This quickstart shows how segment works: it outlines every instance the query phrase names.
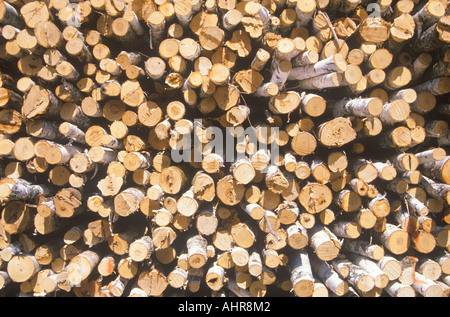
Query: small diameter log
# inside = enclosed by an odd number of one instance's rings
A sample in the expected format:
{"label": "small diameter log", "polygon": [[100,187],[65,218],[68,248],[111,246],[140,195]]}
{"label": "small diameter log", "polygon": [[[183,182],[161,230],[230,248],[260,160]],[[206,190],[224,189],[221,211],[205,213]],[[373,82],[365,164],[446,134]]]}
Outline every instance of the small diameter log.
{"label": "small diameter log", "polygon": [[186,245],[188,252],[188,261],[189,265],[193,268],[198,269],[202,267],[206,264],[207,259],[208,259],[206,250],[207,244],[206,239],[199,235],[187,239]]}
{"label": "small diameter log", "polygon": [[352,115],[360,117],[375,116],[380,115],[383,109],[383,103],[381,99],[377,97],[372,98],[349,99],[344,99],[339,102],[333,106],[333,112],[335,116],[347,116]]}
{"label": "small diameter log", "polygon": [[58,142],[59,141],[65,141],[64,137],[58,132],[58,127],[55,123],[38,119],[36,120],[30,121],[26,123],[26,133],[36,138],[39,138],[51,140]]}
{"label": "small diameter log", "polygon": [[225,270],[221,267],[214,263],[208,270],[206,273],[206,282],[209,288],[214,291],[219,291],[223,287],[225,276]]}
{"label": "small diameter log", "polygon": [[311,258],[311,264],[312,270],[315,276],[317,276],[320,281],[325,284],[328,289],[332,291],[335,295],[340,296],[347,294],[349,286],[348,287],[348,282],[343,280],[334,270],[330,265],[316,257],[315,255],[311,255],[310,260]]}
{"label": "small diameter log", "polygon": [[123,164],[126,169],[133,172],[139,169],[143,169],[148,168],[151,166],[151,160],[150,153],[141,151],[142,152],[129,152],[124,155],[123,160]]}
{"label": "small diameter log", "polygon": [[272,192],[280,194],[288,187],[288,182],[286,178],[281,171],[277,166],[269,166],[267,170],[267,175],[266,173],[265,181],[266,185]]}
{"label": "small diameter log", "polygon": [[342,238],[355,239],[359,237],[361,233],[362,230],[358,223],[351,221],[339,220],[341,221],[334,221],[331,225],[330,223],[329,229],[338,237]]}
{"label": "small diameter log", "polygon": [[73,155],[77,154],[81,152],[80,148],[79,148],[75,146],[70,146],[68,145],[64,146],[59,144],[55,144],[48,149],[44,157],[48,164],[61,164],[68,163]]}
{"label": "small diameter log", "polygon": [[386,287],[389,282],[389,278],[387,274],[378,266],[376,262],[363,256],[357,255],[353,253],[349,255],[349,259],[355,264],[363,269],[373,278],[374,282],[374,286],[382,289]]}
{"label": "small diameter log", "polygon": [[93,58],[91,53],[88,48],[83,41],[79,38],[72,38],[66,42],[65,48],[68,53],[74,58],[78,61],[82,63],[90,62]]}
{"label": "small diameter log", "polygon": [[20,242],[17,241],[6,245],[2,250],[0,253],[0,257],[2,261],[7,262],[8,262],[16,255],[23,253],[24,251],[20,243]]}
{"label": "small diameter log", "polygon": [[301,103],[300,105],[301,111],[311,117],[318,117],[322,115],[325,111],[326,109],[326,100],[321,96],[314,94],[310,93],[303,96],[302,97]]}
{"label": "small diameter log", "polygon": [[441,184],[434,181],[432,179],[425,176],[422,176],[420,183],[420,186],[426,190],[427,194],[437,199],[442,199],[442,200],[447,202],[447,204],[450,200],[450,189],[449,185],[445,184]]}
{"label": "small diameter log", "polygon": [[446,156],[446,152],[445,149],[441,148],[432,148],[434,149],[426,150],[421,152],[415,153],[414,154],[417,159],[419,164],[424,164],[432,162],[439,161],[443,160]]}
{"label": "small diameter log", "polygon": [[218,227],[219,222],[216,215],[214,210],[209,209],[205,209],[205,210],[199,212],[196,218],[196,227],[199,233],[205,236],[209,236],[214,234],[216,231]]}
{"label": "small diameter log", "polygon": [[264,49],[262,48],[260,48],[256,53],[254,58],[251,63],[251,68],[255,70],[256,71],[262,71],[264,68],[270,57],[270,53]]}
{"label": "small diameter log", "polygon": [[293,223],[295,224],[290,225],[287,229],[287,242],[289,246],[295,250],[299,250],[302,249],[307,246],[309,241],[308,234],[307,230],[298,222]]}
{"label": "small diameter log", "polygon": [[378,172],[376,168],[373,163],[363,158],[357,158],[354,163],[353,168],[356,177],[362,180],[366,183],[368,184],[372,182],[377,178],[378,174]]}
{"label": "small diameter log", "polygon": [[55,207],[55,213],[60,217],[65,218],[69,218],[74,216],[84,211],[80,207],[82,203],[81,201],[82,195],[80,191],[76,189],[70,188],[63,188],[58,191],[55,195],[53,200]]}
{"label": "small diameter log", "polygon": [[340,207],[346,212],[351,212],[355,211],[359,209],[361,205],[361,198],[358,194],[353,191],[345,189],[341,191],[338,194],[335,199],[335,203]]}
{"label": "small diameter log", "polygon": [[295,255],[291,258],[290,269],[290,279],[294,290],[294,294],[299,297],[311,297],[314,290],[314,280],[312,272],[311,265],[308,254],[305,251],[301,250],[295,252]]}
{"label": "small diameter log", "polygon": [[417,94],[414,89],[410,88],[404,88],[406,89],[401,89],[394,92],[389,95],[389,99],[392,100],[401,99],[405,101],[410,104],[414,103],[417,99]]}
{"label": "small diameter log", "polygon": [[416,30],[420,33],[422,32],[435,23],[445,14],[445,10],[443,4],[438,1],[427,1],[413,16],[414,21],[416,25]]}
{"label": "small diameter log", "polygon": [[385,252],[382,246],[377,245],[373,245],[366,241],[361,240],[345,240],[342,246],[343,250],[357,254],[374,260],[379,261],[385,256]]}
{"label": "small diameter log", "polygon": [[58,129],[60,133],[66,137],[67,138],[74,141],[75,142],[83,144],[85,143],[85,133],[79,128],[75,125],[69,122],[64,122],[60,124]]}
{"label": "small diameter log", "polygon": [[175,267],[168,275],[167,280],[170,286],[174,288],[181,288],[186,286],[188,279],[188,272],[180,267]]}
{"label": "small diameter log", "polygon": [[385,217],[390,214],[391,207],[389,201],[384,197],[378,194],[378,195],[371,200],[368,204],[368,209],[372,211],[376,217],[381,218]]}
{"label": "small diameter log", "polygon": [[316,2],[314,1],[304,1],[306,2],[297,3],[295,6],[295,10],[297,18],[296,23],[297,27],[306,26],[311,19],[312,19],[314,11],[316,8]]}
{"label": "small diameter log", "polygon": [[400,261],[393,257],[388,255],[383,256],[378,262],[378,266],[388,275],[390,281],[394,281],[398,279],[401,275],[402,271],[402,266],[401,261]]}
{"label": "small diameter log", "polygon": [[251,227],[244,223],[237,223],[231,227],[230,232],[233,239],[237,245],[244,248],[248,248],[252,246],[254,244],[256,235],[255,235],[254,231]]}
{"label": "small diameter log", "polygon": [[440,277],[442,273],[442,270],[440,264],[435,261],[431,259],[427,259],[423,258],[425,259],[419,259],[419,260],[416,266],[417,266],[417,272],[430,279],[434,281],[437,281]]}
{"label": "small diameter log", "polygon": [[348,277],[347,277],[349,284],[355,287],[362,292],[368,292],[372,290],[375,286],[375,282],[373,277],[369,275],[366,271],[359,266],[353,263],[348,260],[342,260],[344,261],[343,265],[343,269],[347,271]]}
{"label": "small diameter log", "polygon": [[415,291],[411,286],[403,284],[397,281],[391,281],[385,289],[388,294],[393,297],[413,297],[417,296]]}
{"label": "small diameter log", "polygon": [[382,162],[375,162],[373,163],[378,172],[378,178],[389,181],[393,180],[397,175],[397,170],[390,164]]}
{"label": "small diameter log", "polygon": [[250,160],[251,159],[245,158],[238,160],[233,164],[232,168],[233,177],[239,182],[245,185],[249,183],[254,179],[255,175],[255,169],[252,164]]}
{"label": "small diameter log", "polygon": [[434,79],[426,81],[413,87],[412,87],[418,94],[424,91],[426,91],[431,93],[436,96],[439,96],[448,93],[450,90],[448,87],[449,85],[449,81],[448,77],[439,77]]}
{"label": "small diameter log", "polygon": [[[89,149],[88,153],[88,156],[90,160],[95,163],[102,163],[104,164],[111,163],[117,159],[117,154],[118,154],[115,150],[104,147],[98,146],[93,146]],[[125,169],[123,165],[121,166]]]}
{"label": "small diameter log", "polygon": [[195,200],[194,194],[192,189],[190,189],[183,193],[177,201],[177,209],[179,213],[187,217],[193,216],[198,210],[199,206],[199,204],[196,199]]}
{"label": "small diameter log", "polygon": [[294,67],[290,72],[287,80],[303,80],[335,72],[340,73],[344,72],[347,68],[347,64],[344,58],[340,55],[336,54],[318,62],[312,65],[308,65],[304,67]]}
{"label": "small diameter log", "polygon": [[425,72],[427,69],[431,64],[433,60],[432,56],[428,53],[421,53],[414,61],[411,68],[412,82],[416,82]]}
{"label": "small diameter log", "polygon": [[332,72],[332,73],[321,75],[307,79],[299,81],[296,87],[306,90],[322,90],[328,88],[335,88],[341,86],[343,82],[343,77],[340,73]]}
{"label": "small diameter log", "polygon": [[308,65],[312,65],[318,62],[319,60],[319,54],[314,50],[308,50],[303,52],[302,52],[298,55],[292,59],[292,63],[293,67],[303,67]]}
{"label": "small diameter log", "polygon": [[44,196],[50,194],[50,188],[45,185],[37,185],[25,183],[19,184],[4,183],[0,185],[0,198],[7,199],[32,200],[40,196]]}

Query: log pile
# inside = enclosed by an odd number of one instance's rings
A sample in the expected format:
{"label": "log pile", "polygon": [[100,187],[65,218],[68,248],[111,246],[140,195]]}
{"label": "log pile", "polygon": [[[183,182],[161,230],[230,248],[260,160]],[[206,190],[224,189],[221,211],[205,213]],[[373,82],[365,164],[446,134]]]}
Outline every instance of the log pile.
{"label": "log pile", "polygon": [[[88,296],[97,297],[202,296],[252,297],[281,296],[441,297],[450,295],[450,168],[449,103],[450,81],[450,18],[446,0],[349,1],[283,0],[240,1],[208,0],[138,0],[44,1],[0,0],[0,173],[0,292],[5,296]],[[191,148],[195,138],[200,159],[173,156]],[[257,146],[243,135],[250,128],[256,132]],[[210,133],[213,127],[223,132],[224,140]],[[233,141],[216,152],[225,139]]]}

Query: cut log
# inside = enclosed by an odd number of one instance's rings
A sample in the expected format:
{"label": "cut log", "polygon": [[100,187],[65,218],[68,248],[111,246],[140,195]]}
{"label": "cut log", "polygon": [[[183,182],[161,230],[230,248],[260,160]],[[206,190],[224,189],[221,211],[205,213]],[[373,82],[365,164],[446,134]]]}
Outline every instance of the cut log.
{"label": "cut log", "polygon": [[335,72],[340,73],[344,72],[347,68],[347,64],[344,58],[340,54],[336,54],[325,59],[321,60],[314,64],[303,67],[295,67],[289,72],[288,80],[303,80],[326,74]]}
{"label": "cut log", "polygon": [[386,230],[379,234],[379,238],[381,242],[388,250],[394,254],[398,255],[403,254],[409,249],[410,239],[407,232],[397,227],[390,224],[386,224]]}
{"label": "cut log", "polygon": [[290,273],[291,275],[290,279],[292,284],[295,295],[299,297],[311,297],[313,293],[314,289],[314,280],[312,272],[311,265],[308,254],[303,251],[297,251],[295,255],[292,259],[290,265],[291,269]]}
{"label": "cut log", "polygon": [[318,258],[324,261],[330,261],[334,259],[338,256],[341,245],[336,236],[326,227],[316,225],[308,232],[310,239],[310,244],[313,248]]}
{"label": "cut log", "polygon": [[188,252],[188,262],[191,267],[197,269],[202,267],[206,264],[207,258],[206,249],[207,245],[207,241],[202,236],[198,235],[187,240],[186,245]]}
{"label": "cut log", "polygon": [[356,138],[356,134],[349,121],[350,120],[340,117],[322,124],[318,128],[318,139],[324,146],[329,147],[339,147],[344,145],[352,141]]}
{"label": "cut log", "polygon": [[142,189],[130,187],[124,190],[117,195],[114,199],[114,208],[116,213],[122,217],[126,217],[132,214],[138,210],[140,206],[141,201],[144,199],[145,195],[144,191]]}

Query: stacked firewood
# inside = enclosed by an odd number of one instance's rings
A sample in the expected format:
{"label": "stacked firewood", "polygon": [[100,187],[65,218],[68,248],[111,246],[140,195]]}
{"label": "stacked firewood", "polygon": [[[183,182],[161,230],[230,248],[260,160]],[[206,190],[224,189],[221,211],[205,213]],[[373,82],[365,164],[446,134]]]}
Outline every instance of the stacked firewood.
{"label": "stacked firewood", "polygon": [[[440,297],[450,295],[450,155],[449,119],[450,67],[450,16],[446,0],[404,0],[371,2],[362,0],[204,0],[44,0],[0,0],[0,202],[0,291],[5,296],[94,296],[98,297],[157,296],[235,296],[244,297],[287,296]],[[173,154],[193,149],[202,159],[176,159]],[[255,132],[257,144],[244,136],[248,128]],[[231,144],[210,133],[219,129]],[[215,151],[223,142],[224,152]]]}

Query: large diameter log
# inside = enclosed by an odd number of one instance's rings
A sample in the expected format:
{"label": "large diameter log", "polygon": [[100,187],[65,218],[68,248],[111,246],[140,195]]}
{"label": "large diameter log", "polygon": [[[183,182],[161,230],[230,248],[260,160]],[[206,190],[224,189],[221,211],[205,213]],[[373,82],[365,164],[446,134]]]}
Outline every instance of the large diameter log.
{"label": "large diameter log", "polygon": [[449,174],[450,164],[450,156],[446,156],[443,160],[426,163],[423,166],[424,170],[424,174],[428,176],[433,177],[443,182],[448,185],[450,184],[450,178]]}
{"label": "large diameter log", "polygon": [[335,259],[338,255],[341,248],[341,244],[336,236],[326,227],[325,227],[318,224],[311,228],[308,232],[310,239],[310,246],[314,249],[316,254],[318,258],[324,261],[329,261]]}
{"label": "large diameter log", "polygon": [[69,218],[82,212],[83,211],[80,207],[82,204],[82,196],[81,192],[76,189],[72,188],[63,188],[56,193],[54,197],[55,213],[60,217],[65,218]]}
{"label": "large diameter log", "polygon": [[313,214],[318,213],[322,211],[328,207],[332,202],[333,198],[332,193],[328,186],[322,184],[316,183],[312,183],[305,186],[300,192],[298,199],[300,203],[309,213]]}
{"label": "large diameter log", "polygon": [[231,175],[230,175],[223,178],[217,182],[216,190],[216,194],[219,199],[226,205],[231,206],[237,205],[244,198],[245,190],[245,186],[236,182]]}
{"label": "large diameter log", "polygon": [[0,222],[3,228],[3,230],[9,234],[14,234],[21,233],[28,228],[31,222],[32,214],[31,216],[30,209],[24,202],[16,200],[11,201],[6,203],[4,208],[2,214]]}
{"label": "large diameter log", "polygon": [[16,8],[9,3],[3,0],[0,4],[0,21],[2,25],[11,25],[15,27],[20,29],[24,26],[24,22]]}
{"label": "large diameter log", "polygon": [[382,113],[380,114],[380,118],[383,123],[391,125],[395,124],[395,123],[404,121],[409,116],[410,112],[410,105],[403,100],[395,100],[391,102],[384,104]]}
{"label": "large diameter log", "polygon": [[407,232],[395,226],[390,224],[386,224],[386,230],[379,234],[379,238],[382,243],[388,250],[394,254],[398,255],[403,254],[409,249],[410,242],[410,238]]}
{"label": "large diameter log", "polygon": [[128,216],[139,210],[140,204],[143,199],[144,199],[145,195],[144,191],[138,188],[130,187],[119,193],[114,199],[114,208],[116,213],[121,216],[124,217]]}
{"label": "large diameter log", "polygon": [[57,115],[59,111],[59,102],[52,92],[38,85],[34,85],[30,90],[25,97],[24,102],[22,109],[22,114],[25,118],[30,119],[34,118],[40,115]]}
{"label": "large diameter log", "polygon": [[80,285],[80,283],[88,277],[97,265],[100,259],[98,254],[92,251],[88,250],[83,252],[72,259],[68,265],[67,269],[68,273],[68,280],[67,278],[69,284],[75,286]]}
{"label": "large diameter log", "polygon": [[435,23],[422,32],[421,34],[414,43],[413,50],[416,52],[430,52],[437,48],[442,46],[449,42],[448,26],[450,22],[448,15],[444,15]]}
{"label": "large diameter log", "polygon": [[360,37],[366,42],[380,44],[385,42],[389,38],[390,24],[381,18],[379,17],[368,17],[363,21],[359,27],[358,32]]}
{"label": "large diameter log", "polygon": [[161,171],[159,180],[159,184],[164,192],[171,194],[175,194],[179,192],[185,183],[186,181],[186,177],[183,171],[177,167],[173,166],[165,168]]}
{"label": "large diameter log", "polygon": [[36,260],[34,256],[25,254],[15,255],[8,263],[7,268],[8,276],[15,282],[21,283],[29,280],[36,274],[37,274],[40,269],[40,265]]}
{"label": "large diameter log", "polygon": [[428,278],[417,272],[415,274],[415,280],[413,284],[411,285],[415,291],[425,297],[442,297],[443,291],[441,287],[432,280]]}
{"label": "large diameter log", "polygon": [[356,133],[348,119],[341,117],[339,117],[322,124],[318,128],[318,138],[320,142],[324,145],[328,147],[340,147],[352,141],[356,138]]}

